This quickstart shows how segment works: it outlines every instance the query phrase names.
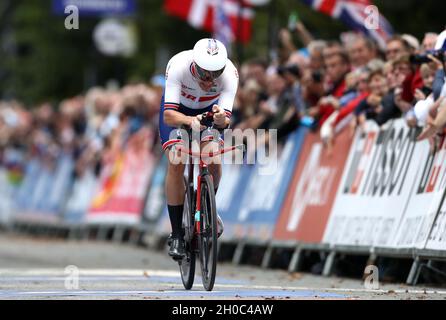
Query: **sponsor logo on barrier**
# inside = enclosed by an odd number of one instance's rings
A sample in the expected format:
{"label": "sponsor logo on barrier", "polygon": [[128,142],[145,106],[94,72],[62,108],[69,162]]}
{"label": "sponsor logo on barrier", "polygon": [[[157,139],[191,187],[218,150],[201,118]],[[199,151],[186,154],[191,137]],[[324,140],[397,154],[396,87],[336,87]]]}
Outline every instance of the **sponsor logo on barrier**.
{"label": "sponsor logo on barrier", "polygon": [[359,189],[359,187],[365,174],[366,168],[371,156],[371,151],[373,147],[376,136],[376,132],[370,132],[366,135],[365,139],[361,139],[357,145],[354,157],[352,161],[352,168],[356,168],[356,170],[350,170],[349,177],[345,186],[344,187],[344,193],[356,194]]}
{"label": "sponsor logo on barrier", "polygon": [[394,247],[411,246],[423,247],[439,205],[443,191],[442,186],[444,182],[444,161],[446,157],[443,148],[434,156],[429,156],[429,147],[427,141],[416,143],[417,130],[408,128],[402,119],[388,123],[380,129],[374,122],[366,122],[367,135],[357,134],[349,158],[347,168],[343,175],[342,188],[337,196],[329,226],[324,237],[325,241],[334,244],[367,245]]}
{"label": "sponsor logo on barrier", "polygon": [[95,208],[100,207],[108,201],[112,195],[118,181],[118,179],[122,173],[124,160],[124,153],[119,153],[113,162],[110,166],[106,165],[102,174],[105,177],[102,183],[102,188],[98,194],[95,197],[92,202],[92,207]]}
{"label": "sponsor logo on barrier", "polygon": [[402,220],[400,224],[395,244],[400,247],[407,247],[415,246],[422,249],[425,245],[430,233],[435,220],[445,188],[445,174],[446,172],[444,163],[446,159],[446,141],[441,139],[437,153],[432,153],[429,151],[428,142],[417,143],[416,158],[421,159],[419,173],[414,183],[414,189],[408,203]]}
{"label": "sponsor logo on barrier", "polygon": [[446,249],[446,215],[445,206],[443,205],[442,209],[439,213],[432,227],[432,230],[429,236],[429,238],[427,248],[431,249],[444,250]]}
{"label": "sponsor logo on barrier", "polygon": [[[280,165],[275,175],[272,177],[266,175],[262,175],[261,172],[268,172],[277,168],[277,163],[273,162],[258,165],[255,172],[251,178],[248,188],[247,196],[244,197],[238,219],[240,221],[246,221],[251,213],[255,210],[271,210],[274,205],[277,195],[277,193],[283,180],[283,176],[285,173],[287,168],[287,162],[289,159],[294,146],[291,140],[285,147],[280,157]],[[254,193],[257,197],[251,197]],[[268,167],[274,167],[272,168],[266,168]]]}
{"label": "sponsor logo on barrier", "polygon": [[304,211],[308,205],[318,205],[320,206],[326,204],[329,195],[332,190],[333,182],[336,172],[335,168],[321,165],[320,160],[323,146],[320,142],[313,145],[313,146],[304,168],[302,175],[297,186],[297,189],[292,201],[291,214],[288,221],[287,228],[288,231],[292,231],[296,230],[301,217]]}
{"label": "sponsor logo on barrier", "polygon": [[318,134],[308,133],[303,144],[297,164],[282,207],[281,212],[275,227],[274,238],[280,240],[297,240],[315,243],[321,243],[341,179],[343,170],[351,147],[352,138],[347,129],[339,133],[336,139],[336,151],[332,152],[324,147]]}
{"label": "sponsor logo on barrier", "polygon": [[[354,176],[356,179],[347,179],[346,183],[343,188],[344,193],[356,194],[362,181],[363,183],[361,195],[382,197],[386,195],[391,196],[395,192],[400,195],[406,178],[406,174],[412,158],[415,145],[415,130],[406,131],[403,127],[398,128],[392,127],[386,130],[382,130],[375,141],[376,152],[371,156],[370,152],[371,148],[370,143],[374,138],[373,132],[365,136],[366,142],[361,142],[365,138],[361,137],[358,147],[350,168],[349,176]],[[370,168],[365,177],[364,174],[368,161]]]}
{"label": "sponsor logo on barrier", "polygon": [[99,187],[89,211],[86,216],[86,220],[90,222],[115,223],[120,222],[134,224],[139,222],[142,216],[143,209],[146,192],[148,186],[154,169],[154,156],[146,151],[150,149],[149,142],[152,135],[152,131],[148,129],[143,129],[129,139],[124,149],[119,150],[115,150],[108,155],[99,179]]}
{"label": "sponsor logo on barrier", "polygon": [[[263,164],[259,162],[253,166],[245,165],[240,166],[224,165],[222,178],[217,196],[217,205],[220,215],[225,219],[225,237],[246,237],[257,240],[270,240],[289,186],[307,130],[300,128],[288,137],[284,146],[278,149],[278,164],[272,163]],[[266,172],[273,170],[277,167],[276,173],[272,176],[259,174],[261,171]]]}
{"label": "sponsor logo on barrier", "polygon": [[446,158],[446,139],[442,138],[442,140],[440,144],[439,151],[434,154],[429,153],[424,166],[416,191],[417,194],[425,193],[429,193],[439,189],[443,189],[445,186],[445,176],[446,172],[445,168]]}

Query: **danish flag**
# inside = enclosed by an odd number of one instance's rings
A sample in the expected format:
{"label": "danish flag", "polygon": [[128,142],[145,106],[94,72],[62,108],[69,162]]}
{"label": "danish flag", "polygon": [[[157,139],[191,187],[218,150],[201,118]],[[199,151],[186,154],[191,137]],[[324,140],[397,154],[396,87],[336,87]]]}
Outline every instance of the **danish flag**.
{"label": "danish flag", "polygon": [[165,11],[169,14],[180,18],[189,22],[189,24],[198,29],[203,29],[210,32],[215,32],[215,26],[219,25],[214,22],[218,8],[222,9],[227,17],[233,35],[235,39],[243,43],[249,42],[251,35],[251,22],[254,16],[254,12],[250,5],[243,1],[235,0],[165,0],[164,5]]}

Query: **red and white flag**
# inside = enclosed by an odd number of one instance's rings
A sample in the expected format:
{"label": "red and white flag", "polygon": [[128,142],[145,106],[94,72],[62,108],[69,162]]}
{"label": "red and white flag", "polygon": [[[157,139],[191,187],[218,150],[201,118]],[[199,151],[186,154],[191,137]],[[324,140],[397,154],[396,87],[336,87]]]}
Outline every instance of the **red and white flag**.
{"label": "red and white flag", "polygon": [[203,29],[214,33],[214,20],[215,16],[214,11],[220,5],[228,19],[235,39],[243,43],[249,42],[251,35],[251,22],[254,16],[254,12],[250,5],[243,1],[233,0],[165,0],[164,7],[166,12],[171,15],[178,17],[189,22],[189,24],[198,29]]}

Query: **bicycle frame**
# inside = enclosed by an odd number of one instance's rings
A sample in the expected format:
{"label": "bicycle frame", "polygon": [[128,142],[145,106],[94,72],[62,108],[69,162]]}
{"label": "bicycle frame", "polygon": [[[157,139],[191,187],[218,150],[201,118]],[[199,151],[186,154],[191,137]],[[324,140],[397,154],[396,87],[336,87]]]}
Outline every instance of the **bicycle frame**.
{"label": "bicycle frame", "polygon": [[[201,207],[201,180],[204,175],[209,174],[208,165],[204,162],[203,158],[210,158],[221,155],[225,153],[233,151],[237,149],[244,150],[244,145],[239,145],[221,149],[215,152],[203,153],[198,153],[184,147],[180,145],[174,145],[174,151],[177,150],[192,157],[200,158],[199,165],[199,173],[197,179],[197,185],[195,213],[194,217],[195,225],[194,227],[196,235],[200,235],[200,231],[201,223],[200,219]],[[194,172],[194,165],[191,160],[188,162],[189,168],[188,179],[189,184],[192,181]],[[212,174],[210,179],[213,179]]]}
{"label": "bicycle frame", "polygon": [[[206,290],[210,291],[213,288],[216,274],[218,216],[216,210],[213,176],[209,173],[208,164],[204,159],[215,157],[234,150],[239,149],[244,150],[244,145],[233,146],[228,148],[222,148],[218,142],[218,151],[205,152],[192,152],[192,143],[190,140],[186,149],[186,142],[181,138],[181,134],[178,132],[177,142],[173,145],[171,150],[176,154],[178,152],[189,156],[186,162],[189,166],[188,171],[188,176],[185,180],[186,185],[185,196],[187,200],[188,210],[183,210],[183,219],[186,219],[187,223],[184,227],[186,244],[186,259],[183,258],[179,263],[182,281],[187,290],[191,289],[194,281],[195,263],[195,257],[197,253],[200,260],[203,284]],[[214,128],[213,121],[213,113],[208,112],[203,114],[199,124],[210,129]],[[194,172],[196,161],[192,158],[199,158],[199,171],[196,181],[197,185],[195,190],[194,181]],[[211,141],[217,141],[215,135]],[[188,128],[189,133],[192,131]],[[180,129],[187,129],[183,127]]]}

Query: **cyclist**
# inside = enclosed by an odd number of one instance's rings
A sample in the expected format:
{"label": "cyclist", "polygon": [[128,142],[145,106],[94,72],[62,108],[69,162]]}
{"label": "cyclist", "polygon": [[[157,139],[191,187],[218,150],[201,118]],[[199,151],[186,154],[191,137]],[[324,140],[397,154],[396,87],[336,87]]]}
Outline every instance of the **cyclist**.
{"label": "cyclist", "polygon": [[[232,108],[238,86],[238,71],[228,58],[225,46],[218,40],[207,38],[198,41],[192,50],[183,51],[172,57],[168,63],[166,70],[166,82],[164,95],[161,103],[159,125],[163,151],[169,160],[165,187],[168,210],[172,231],[170,238],[170,244],[169,255],[176,260],[185,256],[182,222],[185,188],[183,179],[184,173],[184,162],[172,161],[176,156],[170,147],[179,142],[176,129],[184,125],[197,130],[205,129],[200,124],[202,113],[212,111],[214,114],[213,119],[215,128],[224,129],[229,127]],[[221,164],[213,163],[209,165],[209,170],[213,177],[214,186],[216,192],[221,176]],[[218,237],[223,231],[223,223],[218,215]],[[207,137],[201,137],[203,142]]]}

